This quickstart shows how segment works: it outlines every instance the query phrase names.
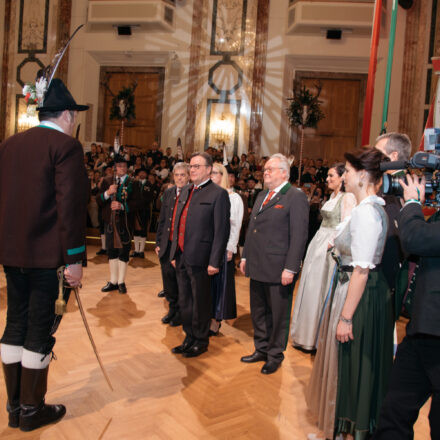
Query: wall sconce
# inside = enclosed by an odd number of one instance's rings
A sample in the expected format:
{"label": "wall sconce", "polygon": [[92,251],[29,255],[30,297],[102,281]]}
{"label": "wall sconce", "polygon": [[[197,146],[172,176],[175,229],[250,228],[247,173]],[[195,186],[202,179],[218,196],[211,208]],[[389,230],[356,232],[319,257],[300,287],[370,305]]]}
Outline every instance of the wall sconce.
{"label": "wall sconce", "polygon": [[29,129],[36,126],[40,123],[36,110],[37,105],[29,105],[26,112],[22,112],[19,116],[18,119],[17,128],[18,132],[21,132]]}
{"label": "wall sconce", "polygon": [[229,140],[233,137],[234,127],[233,123],[225,117],[224,113],[222,113],[221,117],[211,123],[211,135],[219,144],[223,142],[227,144]]}

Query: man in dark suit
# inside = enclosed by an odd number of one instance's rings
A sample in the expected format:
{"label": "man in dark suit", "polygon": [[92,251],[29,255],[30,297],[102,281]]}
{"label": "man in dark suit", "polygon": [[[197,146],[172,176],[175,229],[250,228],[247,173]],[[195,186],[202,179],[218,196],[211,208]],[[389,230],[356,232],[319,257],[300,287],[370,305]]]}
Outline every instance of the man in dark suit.
{"label": "man in dark suit", "polygon": [[182,188],[188,184],[189,180],[189,171],[188,164],[179,161],[174,167],[173,172],[175,186],[169,188],[164,192],[156,236],[156,246],[155,251],[159,258],[161,266],[163,285],[165,296],[169,303],[169,312],[162,318],[162,322],[171,326],[177,326],[181,324],[181,321],[178,302],[178,287],[175,269],[170,262],[170,253],[172,242],[173,232],[173,221]]}
{"label": "man in dark suit", "polygon": [[122,294],[126,293],[125,277],[129,260],[129,254],[131,247],[131,238],[133,233],[134,223],[134,216],[141,203],[139,186],[131,177],[127,175],[127,169],[128,165],[126,160],[123,156],[115,155],[115,176],[113,177],[104,179],[97,197],[97,204],[102,207],[102,215],[105,226],[106,242],[107,254],[109,259],[110,275],[110,280],[100,291],[107,292],[118,290]]}
{"label": "man in dark suit", "polygon": [[400,236],[405,251],[420,256],[419,267],[415,283],[415,290],[410,322],[407,326],[407,334],[398,348],[387,393],[382,408],[376,433],[373,438],[377,440],[394,440],[413,439],[414,435],[413,426],[417,419],[420,409],[432,395],[432,399],[429,417],[432,439],[440,439],[440,289],[439,285],[440,275],[440,220],[438,212],[433,222],[426,223],[421,206],[424,200],[425,188],[425,181],[419,182],[417,177],[407,176],[408,185],[403,183],[405,204],[398,217]]}
{"label": "man in dark suit", "polygon": [[4,267],[7,283],[8,305],[6,327],[1,340],[1,355],[8,399],[9,426],[29,431],[62,418],[66,411],[64,405],[47,405],[44,400],[47,389],[48,370],[55,341],[53,334],[56,330],[55,305],[59,289],[57,267],[66,266],[64,273],[66,281],[73,287],[79,286],[82,276],[82,260],[86,259],[85,248],[85,237],[87,206],[89,191],[88,180],[84,165],[84,154],[81,144],[72,137],[77,112],[89,108],[77,104],[61,80],[53,79],[39,109],[40,125],[11,137],[0,145],[0,262]]}
{"label": "man in dark suit", "polygon": [[134,243],[134,251],[131,255],[131,257],[145,258],[144,251],[149,228],[152,210],[153,194],[149,185],[147,185],[147,171],[143,166],[135,171],[137,178],[136,183],[139,187],[139,194],[140,200],[139,209],[135,212],[134,229],[134,235],[133,239]]}
{"label": "man in dark suit", "polygon": [[274,154],[266,164],[264,170],[264,182],[269,191],[263,191],[259,194],[252,211],[240,267],[243,274],[250,277],[250,297],[251,313],[254,330],[255,352],[251,355],[242,357],[240,361],[248,363],[265,361],[261,373],[270,374],[276,371],[284,358],[283,352],[286,348],[294,287],[307,241],[309,206],[306,196],[301,190],[292,187],[289,182],[289,163],[283,154]]}
{"label": "man in dark suit", "polygon": [[[391,290],[395,290],[396,277],[400,266],[406,256],[402,248],[397,227],[397,219],[403,203],[401,198],[394,195],[381,195],[387,204],[384,207],[388,217],[388,225],[387,238],[382,259],[382,269]],[[376,140],[375,147],[389,157],[390,161],[408,161],[411,153],[411,142],[408,136],[401,133],[391,132],[379,136]],[[398,170],[390,170],[388,173],[397,176],[405,174]]]}
{"label": "man in dark suit", "polygon": [[206,352],[209,342],[209,328],[212,315],[212,303],[210,290],[211,276],[219,272],[220,266],[224,260],[230,229],[230,203],[227,191],[213,183],[210,178],[213,163],[211,155],[205,153],[194,153],[190,162],[190,177],[193,185],[184,186],[175,211],[175,218],[172,223],[173,233],[173,239],[169,257],[175,263],[179,292],[179,305],[183,327],[186,337],[182,344],[174,348],[173,353],[182,354],[186,357],[194,357]]}

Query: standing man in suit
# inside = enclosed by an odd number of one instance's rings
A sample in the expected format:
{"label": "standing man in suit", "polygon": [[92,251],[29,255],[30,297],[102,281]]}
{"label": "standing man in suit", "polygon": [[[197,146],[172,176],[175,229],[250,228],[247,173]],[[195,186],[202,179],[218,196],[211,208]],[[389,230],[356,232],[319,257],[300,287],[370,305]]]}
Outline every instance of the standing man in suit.
{"label": "standing man in suit", "polygon": [[264,181],[268,191],[260,192],[252,211],[240,267],[243,274],[250,277],[250,303],[254,334],[255,353],[242,357],[241,361],[247,363],[266,361],[261,371],[264,374],[270,374],[276,371],[284,358],[283,352],[286,348],[294,287],[304,253],[308,232],[309,205],[305,194],[300,190],[291,186],[289,182],[289,163],[286,157],[281,154],[274,154],[264,166]]}
{"label": "standing man in suit", "polygon": [[383,403],[374,440],[408,440],[414,438],[413,426],[418,417],[420,409],[432,395],[429,419],[432,439],[440,439],[440,291],[439,287],[440,271],[440,218],[438,212],[429,222],[425,221],[421,205],[424,201],[425,189],[425,180],[419,181],[419,177],[407,175],[407,184],[400,180],[403,189],[405,203],[398,217],[398,222],[401,240],[405,251],[420,257],[419,268],[417,275],[411,317],[406,329],[406,336],[398,347],[387,393]]}
{"label": "standing man in suit", "polygon": [[135,212],[134,229],[134,235],[133,239],[134,243],[134,251],[131,255],[131,257],[145,258],[144,252],[146,240],[148,235],[148,230],[150,223],[153,199],[153,193],[150,186],[147,183],[147,171],[143,166],[135,171],[137,178],[136,183],[139,187],[140,204],[139,209]]}
{"label": "standing man in suit", "polygon": [[174,166],[173,173],[175,185],[164,192],[156,236],[156,246],[155,251],[160,260],[163,285],[165,296],[169,303],[169,312],[162,318],[162,322],[171,326],[176,326],[181,325],[181,320],[178,302],[179,297],[178,292],[178,287],[175,268],[172,265],[170,259],[170,253],[175,224],[173,221],[177,212],[176,211],[182,189],[189,183],[189,171],[188,164],[183,162],[179,162]]}
{"label": "standing man in suit", "polygon": [[190,165],[190,177],[193,185],[188,185],[183,189],[175,210],[175,218],[172,222],[173,238],[170,254],[170,259],[175,263],[179,293],[179,305],[183,328],[186,336],[182,344],[172,349],[174,354],[182,354],[186,357],[193,357],[198,356],[206,351],[209,343],[209,330],[212,313],[212,300],[210,290],[211,276],[219,272],[220,266],[224,260],[230,229],[230,204],[228,192],[212,182],[210,178],[213,161],[210,155],[204,152],[192,154]]}
{"label": "standing man in suit", "polygon": [[82,261],[86,259],[85,242],[87,206],[89,191],[88,180],[84,164],[84,154],[81,144],[72,137],[77,112],[87,110],[88,106],[77,105],[67,88],[60,79],[53,79],[39,108],[40,125],[11,137],[0,145],[0,264],[3,264],[7,283],[7,301],[8,305],[6,327],[1,340],[1,355],[8,399],[9,427],[18,427],[23,431],[29,431],[61,419],[67,411],[63,405],[45,405],[48,371],[55,342],[53,335],[56,329],[55,304],[59,290],[57,267],[66,266],[64,272],[65,280],[73,287],[79,286],[82,276]]}
{"label": "standing man in suit", "polygon": [[[390,289],[395,290],[396,278],[399,268],[405,257],[405,254],[402,248],[397,227],[397,219],[403,204],[402,198],[393,195],[381,195],[386,203],[384,207],[388,217],[388,226],[387,237],[381,264],[386,279],[389,285]],[[376,140],[375,147],[388,157],[392,161],[408,161],[411,153],[411,142],[409,138],[406,134],[394,132],[390,132],[379,136]],[[396,176],[404,175],[403,170],[390,170],[389,174]]]}
{"label": "standing man in suit", "polygon": [[110,280],[100,291],[107,292],[118,290],[122,295],[127,292],[125,280],[131,246],[131,240],[133,232],[134,220],[134,215],[139,208],[141,203],[139,186],[131,177],[127,175],[127,161],[124,156],[117,155],[115,158],[115,176],[104,179],[99,193],[97,197],[97,202],[102,208],[102,215],[105,226],[106,242],[107,254],[109,259],[110,273]]}

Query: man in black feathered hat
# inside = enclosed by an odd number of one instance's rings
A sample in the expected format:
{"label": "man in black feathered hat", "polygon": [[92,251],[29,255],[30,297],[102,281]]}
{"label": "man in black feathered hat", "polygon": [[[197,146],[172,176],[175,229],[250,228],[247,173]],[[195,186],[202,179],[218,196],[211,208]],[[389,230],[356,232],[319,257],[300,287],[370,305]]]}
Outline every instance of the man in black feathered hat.
{"label": "man in black feathered hat", "polygon": [[141,200],[140,206],[135,215],[134,228],[134,252],[130,255],[133,257],[144,258],[144,254],[145,246],[152,209],[153,197],[153,192],[147,182],[148,172],[143,166],[135,171],[135,174],[137,178],[136,182],[139,187],[139,192]]}
{"label": "man in black feathered hat", "polygon": [[134,179],[127,175],[128,167],[128,163],[124,156],[120,155],[115,155],[114,159],[115,165],[115,173],[113,177],[108,177],[104,179],[97,197],[97,204],[102,207],[102,216],[105,226],[106,246],[110,269],[110,279],[106,285],[100,291],[107,292],[118,290],[122,295],[127,292],[125,280],[131,246],[131,242],[133,231],[134,215],[139,208],[141,203],[139,188]]}
{"label": "man in black feathered hat", "polygon": [[[11,137],[0,145],[0,261],[4,267],[7,283],[8,308],[5,331],[1,339],[1,355],[8,399],[9,427],[18,427],[23,431],[29,431],[61,419],[67,411],[63,405],[49,405],[45,403],[48,372],[55,342],[54,334],[60,319],[55,316],[55,303],[59,290],[57,268],[64,267],[65,281],[73,287],[79,286],[82,278],[82,261],[86,259],[85,246],[86,219],[89,187],[84,162],[84,154],[81,144],[72,137],[77,112],[87,110],[87,106],[77,104],[61,80],[54,78],[47,88],[43,87],[42,103],[39,108],[40,125]],[[64,291],[67,300],[70,289]]]}

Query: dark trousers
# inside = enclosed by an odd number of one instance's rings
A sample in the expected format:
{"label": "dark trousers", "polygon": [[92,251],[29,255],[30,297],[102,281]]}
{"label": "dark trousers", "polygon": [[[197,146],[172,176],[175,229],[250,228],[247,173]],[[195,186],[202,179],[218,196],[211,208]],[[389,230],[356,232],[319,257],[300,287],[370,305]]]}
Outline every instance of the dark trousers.
{"label": "dark trousers", "polygon": [[295,277],[294,282],[286,286],[261,282],[251,279],[250,282],[250,302],[251,314],[254,330],[254,342],[256,351],[267,354],[268,360],[282,362],[287,344],[289,329],[292,304],[293,291],[296,279]]}
{"label": "dark trousers", "polygon": [[55,338],[51,335],[55,321],[55,302],[58,296],[58,279],[56,269],[27,269],[4,266],[7,284],[7,317],[5,330],[1,342],[5,344],[21,346],[30,351],[46,354],[50,353],[55,343]]}
{"label": "dark trousers", "polygon": [[134,234],[132,235],[142,237],[147,237],[148,230],[150,217],[150,211],[144,210],[137,212],[137,222],[135,222]]}
{"label": "dark trousers", "polygon": [[207,346],[209,343],[209,329],[212,312],[212,300],[210,291],[211,283],[210,277],[207,273],[207,267],[188,266],[185,262],[182,254],[178,253],[176,257],[176,271],[179,294],[178,299],[183,329],[188,339],[200,345]]}
{"label": "dark trousers", "polygon": [[111,229],[107,223],[106,228],[106,242],[107,254],[109,259],[118,259],[124,262],[128,262],[131,248],[131,237],[129,232],[124,228],[119,228],[119,234],[122,244],[122,248],[114,248],[114,241],[113,232],[111,232]]}
{"label": "dark trousers", "polygon": [[169,302],[170,312],[174,314],[179,311],[178,298],[178,286],[176,274],[176,269],[172,265],[170,261],[170,254],[171,242],[168,242],[167,248],[164,254],[160,259],[161,270],[163,283],[163,287],[165,294],[166,298]]}
{"label": "dark trousers", "polygon": [[377,440],[412,440],[414,436],[413,426],[417,419],[420,409],[431,395],[432,401],[429,416],[431,431],[431,439],[440,440],[440,338],[421,335],[415,336],[406,336],[398,348],[387,393],[382,406],[377,430],[372,439]]}

